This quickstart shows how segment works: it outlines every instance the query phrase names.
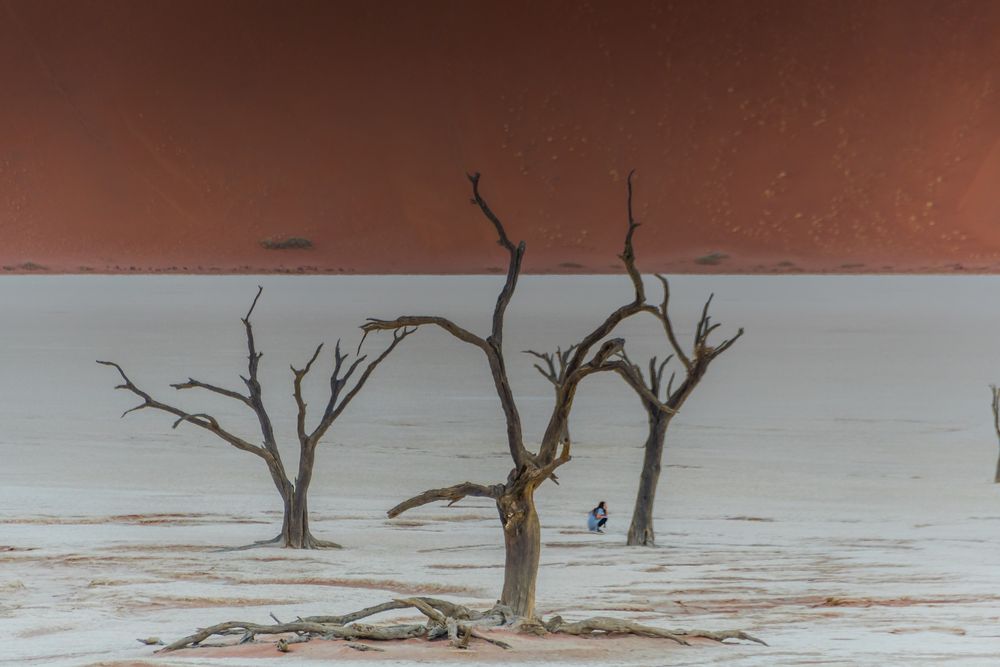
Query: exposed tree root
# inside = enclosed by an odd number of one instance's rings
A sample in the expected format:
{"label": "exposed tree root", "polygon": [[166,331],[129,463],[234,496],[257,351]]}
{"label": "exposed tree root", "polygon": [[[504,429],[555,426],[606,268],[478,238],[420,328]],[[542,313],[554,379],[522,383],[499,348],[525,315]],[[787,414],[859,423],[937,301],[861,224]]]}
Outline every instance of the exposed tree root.
{"label": "exposed tree root", "polygon": [[383,649],[365,644],[353,642],[347,642],[347,646],[355,650],[363,652],[367,651],[384,652],[384,649]]}
{"label": "exposed tree root", "polygon": [[734,639],[754,642],[766,646],[765,642],[742,631],[737,630],[725,631],[716,631],[668,630],[644,625],[618,618],[599,616],[568,624],[559,615],[542,624],[547,632],[586,636],[604,634],[625,634],[668,639],[684,645],[689,645],[688,638],[702,638],[722,642],[727,639]]}
{"label": "exposed tree root", "polygon": [[280,533],[272,539],[260,540],[244,545],[233,547],[225,547],[217,549],[216,552],[222,553],[227,552],[243,551],[265,546],[281,542],[282,536]]}
{"label": "exposed tree root", "polygon": [[304,541],[301,548],[308,549],[343,549],[342,545],[331,541],[318,539],[314,537],[310,533]]}
{"label": "exposed tree root", "polygon": [[[246,643],[254,640],[257,635],[280,635],[293,633],[297,635],[351,641],[360,639],[382,641],[424,637],[431,640],[449,636],[453,642],[464,642],[467,647],[470,639],[475,638],[509,649],[506,643],[479,634],[473,628],[504,625],[513,620],[509,608],[499,604],[487,612],[479,612],[457,604],[432,598],[407,598],[392,601],[340,616],[314,616],[287,623],[268,625],[238,621],[231,621],[204,628],[193,634],[176,641],[159,650],[163,652],[205,646],[202,642],[213,636],[240,634],[241,638],[237,643]],[[384,611],[415,608],[429,618],[427,623],[379,626],[354,622]]]}
{"label": "exposed tree root", "polygon": [[[510,608],[499,603],[483,613],[449,601],[426,597],[412,597],[397,599],[339,616],[316,616],[300,618],[293,622],[269,625],[237,621],[230,621],[206,628],[163,647],[157,652],[168,652],[180,649],[241,644],[255,641],[257,636],[292,635],[278,639],[278,650],[286,652],[289,645],[317,638],[346,641],[348,646],[359,651],[382,649],[357,643],[356,640],[385,641],[419,638],[434,640],[447,638],[452,647],[466,650],[474,639],[506,649],[512,648],[508,643],[482,633],[476,629],[511,625],[516,619]],[[548,633],[587,636],[622,634],[668,639],[683,645],[689,645],[689,639],[702,638],[720,642],[730,639],[754,642],[767,646],[765,642],[740,630],[716,631],[667,630],[616,618],[599,616],[567,624],[559,615],[545,621],[523,621],[518,624],[518,631],[543,635]],[[379,626],[356,622],[385,611],[415,609],[427,617],[426,623]],[[207,644],[202,642],[214,636],[232,636],[239,635],[238,641],[227,644]]]}
{"label": "exposed tree root", "polygon": [[[283,538],[283,534],[279,534],[275,537],[270,539],[254,541],[248,544],[235,547],[226,547],[215,550],[216,552],[223,553],[249,550],[282,542]],[[342,545],[331,541],[318,539],[309,534],[306,538],[300,548],[307,549],[343,549]]]}

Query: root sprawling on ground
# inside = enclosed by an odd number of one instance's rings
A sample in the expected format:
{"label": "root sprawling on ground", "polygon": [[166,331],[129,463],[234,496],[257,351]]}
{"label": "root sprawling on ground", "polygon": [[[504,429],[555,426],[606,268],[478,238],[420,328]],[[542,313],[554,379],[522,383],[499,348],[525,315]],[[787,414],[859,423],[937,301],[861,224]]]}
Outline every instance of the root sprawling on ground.
{"label": "root sprawling on ground", "polygon": [[[426,597],[412,597],[397,599],[339,616],[312,616],[285,623],[266,624],[238,621],[230,621],[207,627],[161,648],[158,652],[166,652],[187,648],[241,644],[255,641],[258,636],[293,635],[277,639],[276,647],[280,652],[288,651],[288,645],[308,641],[313,638],[347,641],[349,646],[358,650],[381,650],[361,644],[355,644],[356,640],[383,641],[423,638],[430,640],[447,638],[453,647],[466,649],[474,639],[508,649],[512,647],[508,643],[481,633],[478,629],[512,625],[517,620],[510,607],[498,603],[484,613],[444,600]],[[731,639],[755,642],[766,646],[763,641],[740,630],[715,631],[667,630],[616,618],[599,616],[567,624],[559,615],[547,621],[522,621],[516,625],[520,631],[543,635],[548,633],[587,636],[606,634],[623,634],[668,639],[687,646],[691,638],[702,638],[719,642]],[[373,625],[357,621],[389,610],[415,609],[428,618],[425,623]],[[212,636],[239,636],[238,641],[226,644],[203,644]]]}

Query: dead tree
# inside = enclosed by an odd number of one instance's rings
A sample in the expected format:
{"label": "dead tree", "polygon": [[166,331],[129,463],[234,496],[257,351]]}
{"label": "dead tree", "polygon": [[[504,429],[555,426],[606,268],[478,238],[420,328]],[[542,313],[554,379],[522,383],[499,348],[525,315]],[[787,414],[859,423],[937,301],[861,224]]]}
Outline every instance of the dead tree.
{"label": "dead tree", "polygon": [[468,496],[485,497],[495,501],[504,535],[505,549],[504,581],[500,601],[511,608],[516,616],[531,620],[535,614],[535,594],[541,546],[539,521],[534,502],[534,492],[546,479],[554,479],[556,470],[570,460],[570,443],[567,433],[567,423],[577,387],[586,376],[603,371],[631,372],[631,367],[618,356],[625,342],[621,339],[604,340],[625,319],[647,309],[642,279],[634,263],[633,236],[638,226],[632,215],[632,173],[628,180],[628,222],[621,259],[634,288],[633,300],[616,309],[572,348],[565,361],[562,380],[555,390],[555,400],[547,426],[537,451],[531,451],[525,446],[521,421],[508,378],[503,347],[504,316],[519,279],[525,248],[523,241],[516,245],[509,239],[503,225],[479,193],[479,173],[468,176],[472,187],[472,201],[496,230],[499,245],[505,249],[509,257],[506,279],[495,304],[490,333],[482,337],[443,317],[422,315],[397,317],[391,320],[371,319],[362,327],[365,332],[384,330],[398,331],[407,327],[436,326],[458,339],[481,350],[491,370],[493,381],[506,421],[507,443],[513,466],[504,482],[491,485],[467,482],[448,487],[428,490],[399,504],[387,512],[391,518],[411,509],[437,501],[456,502]]}
{"label": "dead tree", "polygon": [[[255,641],[255,637],[294,634],[291,638],[278,640],[277,650],[285,652],[290,644],[315,638],[348,640],[394,640],[421,637],[431,639],[448,637],[455,648],[468,648],[473,638],[509,649],[511,645],[481,631],[487,628],[515,624],[521,631],[538,634],[561,633],[583,636],[621,634],[657,637],[685,644],[695,637],[721,642],[731,639],[765,643],[742,631],[703,631],[667,630],[602,616],[570,623],[557,616],[546,622],[535,618],[534,603],[541,545],[540,525],[534,503],[534,490],[549,478],[555,480],[555,471],[571,459],[567,423],[577,386],[588,375],[609,370],[631,377],[635,369],[622,357],[624,341],[619,339],[604,340],[623,319],[652,308],[646,303],[641,277],[635,267],[632,238],[638,225],[632,217],[632,173],[628,179],[628,225],[622,259],[635,291],[634,299],[614,311],[578,343],[555,357],[560,365],[558,372],[553,365],[555,401],[546,431],[536,452],[525,448],[520,419],[507,375],[502,344],[504,317],[519,278],[525,243],[512,244],[503,226],[479,193],[479,174],[470,175],[474,202],[495,228],[501,245],[509,254],[508,272],[494,309],[491,332],[484,338],[440,316],[404,316],[391,320],[370,319],[363,327],[365,334],[386,329],[394,333],[393,347],[416,327],[432,325],[481,350],[486,357],[506,421],[508,446],[513,464],[505,482],[489,485],[467,482],[423,492],[387,511],[390,518],[416,507],[437,501],[457,502],[467,496],[488,497],[495,501],[504,534],[506,560],[501,598],[493,608],[481,613],[448,601],[418,597],[395,600],[344,615],[300,618],[295,622],[264,625],[251,622],[232,621],[204,628],[161,649],[167,651],[205,646],[202,642],[213,636],[237,635],[239,643]],[[356,622],[384,611],[414,608],[427,618],[427,623],[380,626]],[[366,645],[347,644],[364,651]]]}
{"label": "dead tree", "polygon": [[264,461],[283,503],[282,531],[275,538],[254,543],[260,545],[280,542],[283,546],[291,548],[338,548],[338,544],[314,538],[309,528],[308,493],[312,478],[317,447],[328,430],[360,391],[376,369],[404,338],[413,333],[413,329],[401,328],[393,332],[392,342],[377,358],[367,364],[352,386],[349,381],[368,357],[360,354],[349,362],[349,354],[342,353],[339,339],[335,347],[332,372],[329,380],[330,394],[318,423],[311,431],[307,427],[307,405],[302,393],[302,382],[320,355],[323,344],[318,346],[302,369],[291,367],[293,378],[293,395],[297,408],[297,434],[299,445],[298,471],[293,481],[289,476],[279,450],[271,419],[264,405],[262,386],[258,378],[258,367],[263,353],[257,351],[250,317],[263,291],[259,288],[248,312],[243,318],[248,354],[247,376],[240,376],[248,392],[244,393],[193,379],[171,385],[175,390],[201,389],[242,403],[253,412],[259,425],[261,438],[257,444],[241,438],[224,428],[216,418],[206,413],[192,413],[156,399],[133,383],[119,364],[108,361],[96,362],[115,368],[124,382],[114,388],[129,391],[142,399],[142,403],[124,412],[122,418],[131,412],[149,408],[176,416],[173,429],[186,422],[208,431],[237,449],[256,455]]}
{"label": "dead tree", "polygon": [[[685,352],[675,333],[668,310],[670,295],[669,283],[665,277],[657,275],[663,290],[663,299],[658,309],[648,309],[660,322],[673,352],[660,362],[655,356],[648,361],[648,377],[644,377],[642,368],[631,362],[622,351],[622,356],[632,369],[632,373],[619,373],[638,394],[643,407],[647,414],[648,433],[644,449],[644,457],[633,514],[627,537],[627,545],[653,545],[655,541],[653,522],[653,510],[660,473],[666,434],[670,423],[704,376],[711,362],[731,347],[745,333],[742,328],[732,337],[713,347],[709,343],[708,338],[721,325],[712,322],[708,311],[714,294],[705,303],[696,327],[691,352]],[[664,387],[664,375],[668,365],[675,358],[680,363],[683,379],[675,386],[678,373],[672,372]]]}
{"label": "dead tree", "polygon": [[[998,442],[1000,442],[1000,389],[995,385],[990,385],[992,396],[992,409],[994,417],[994,427],[998,438]],[[1000,459],[999,457],[995,474],[994,483],[1000,483]]]}

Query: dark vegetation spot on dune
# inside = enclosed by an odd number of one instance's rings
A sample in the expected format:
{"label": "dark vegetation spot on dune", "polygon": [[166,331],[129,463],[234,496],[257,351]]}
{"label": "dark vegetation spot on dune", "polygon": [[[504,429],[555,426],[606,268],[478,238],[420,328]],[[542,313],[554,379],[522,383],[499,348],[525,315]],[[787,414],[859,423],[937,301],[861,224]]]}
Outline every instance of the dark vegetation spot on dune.
{"label": "dark vegetation spot on dune", "polygon": [[44,271],[48,268],[34,262],[29,261],[21,264],[16,268],[26,271]]}
{"label": "dark vegetation spot on dune", "polygon": [[567,261],[568,262],[563,262],[559,264],[559,268],[577,269],[581,269],[585,268],[584,265],[575,262],[571,262]]}
{"label": "dark vegetation spot on dune", "polygon": [[494,266],[486,267],[486,271],[490,273],[500,273],[504,272],[504,268]]}
{"label": "dark vegetation spot on dune", "polygon": [[775,266],[780,267],[786,268],[787,267],[794,267],[795,263],[791,261],[787,260],[777,262]]}
{"label": "dark vegetation spot on dune", "polygon": [[695,258],[694,263],[701,265],[707,265],[712,266],[717,265],[729,257],[728,255],[720,252],[714,251],[699,257]]}
{"label": "dark vegetation spot on dune", "polygon": [[844,263],[840,265],[840,268],[845,269],[850,269],[861,268],[866,265],[863,263]]}
{"label": "dark vegetation spot on dune", "polygon": [[302,237],[270,237],[260,241],[260,245],[267,250],[306,250],[314,248],[313,243],[309,239]]}

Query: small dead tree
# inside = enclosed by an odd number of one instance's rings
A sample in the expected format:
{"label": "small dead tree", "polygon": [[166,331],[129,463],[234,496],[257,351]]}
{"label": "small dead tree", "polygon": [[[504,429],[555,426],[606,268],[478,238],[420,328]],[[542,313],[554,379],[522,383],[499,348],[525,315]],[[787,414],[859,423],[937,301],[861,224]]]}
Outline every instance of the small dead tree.
{"label": "small dead tree", "polygon": [[531,451],[525,446],[520,417],[508,378],[503,347],[504,316],[518,281],[525,249],[524,241],[516,245],[509,239],[503,225],[479,193],[480,174],[468,175],[472,188],[472,200],[495,229],[499,244],[509,255],[507,274],[493,312],[492,327],[486,338],[478,335],[443,317],[422,315],[398,317],[392,320],[370,319],[362,328],[366,333],[383,330],[397,331],[409,327],[436,326],[463,342],[478,347],[486,357],[505,418],[508,446],[513,465],[505,482],[489,485],[467,482],[448,487],[428,490],[399,504],[387,513],[392,518],[410,509],[437,501],[447,501],[452,504],[468,496],[486,497],[495,501],[504,535],[505,549],[504,581],[500,601],[511,608],[518,618],[533,619],[535,615],[535,594],[541,546],[540,525],[534,502],[534,492],[544,481],[555,478],[555,471],[571,459],[567,424],[577,387],[584,378],[597,372],[612,371],[631,373],[631,367],[618,356],[624,345],[622,338],[603,341],[625,319],[647,309],[642,279],[634,263],[633,236],[639,225],[632,217],[632,173],[628,179],[628,224],[621,259],[634,288],[633,299],[615,310],[567,352],[549,421],[537,451]]}
{"label": "small dead tree", "polygon": [[[666,433],[670,423],[704,376],[711,362],[731,347],[745,333],[742,328],[732,337],[713,347],[708,343],[709,336],[721,325],[712,322],[708,311],[714,294],[705,303],[695,331],[691,353],[686,353],[676,336],[668,310],[670,295],[669,283],[665,277],[657,275],[663,290],[663,299],[658,309],[648,309],[660,322],[674,353],[659,362],[655,356],[648,361],[648,378],[644,376],[641,368],[629,360],[623,351],[622,356],[632,369],[632,373],[621,373],[627,384],[636,391],[647,414],[648,433],[644,449],[644,457],[633,514],[627,537],[627,545],[654,545],[653,509],[660,473]],[[664,387],[664,375],[668,365],[675,357],[682,367],[683,379],[675,386],[676,372],[672,372]]]}
{"label": "small dead tree", "polygon": [[260,545],[280,542],[283,546],[291,548],[339,548],[338,544],[314,538],[309,528],[308,493],[312,478],[317,447],[328,430],[361,390],[374,371],[413,329],[401,328],[393,332],[393,339],[386,349],[366,366],[351,386],[350,380],[368,357],[360,354],[349,362],[349,354],[342,353],[339,339],[335,347],[332,372],[329,380],[330,394],[318,423],[311,431],[307,427],[307,405],[302,392],[302,383],[321,353],[323,343],[318,346],[302,369],[291,367],[293,378],[293,395],[297,408],[297,434],[299,445],[298,469],[294,481],[289,476],[279,450],[271,419],[264,405],[262,387],[258,377],[258,367],[263,353],[257,351],[251,320],[251,316],[263,291],[260,287],[247,313],[241,320],[244,326],[248,353],[247,376],[239,376],[248,390],[244,393],[193,379],[170,385],[177,390],[200,389],[238,401],[248,407],[255,414],[261,433],[260,443],[254,443],[239,437],[221,426],[216,418],[206,413],[192,413],[156,399],[133,383],[119,364],[109,361],[96,362],[117,369],[124,383],[114,388],[131,392],[142,399],[142,403],[124,412],[122,418],[132,412],[149,408],[176,416],[173,428],[187,422],[211,433],[236,448],[257,456],[264,461],[283,503],[282,531],[274,538],[254,543]]}
{"label": "small dead tree", "polygon": [[[994,418],[994,428],[998,438],[998,442],[1000,442],[1000,389],[995,385],[990,385],[992,397],[992,410]],[[998,457],[998,461],[994,479],[994,483],[1000,483],[1000,457]]]}

